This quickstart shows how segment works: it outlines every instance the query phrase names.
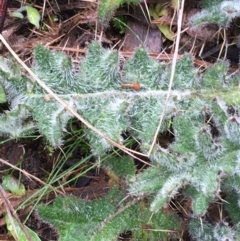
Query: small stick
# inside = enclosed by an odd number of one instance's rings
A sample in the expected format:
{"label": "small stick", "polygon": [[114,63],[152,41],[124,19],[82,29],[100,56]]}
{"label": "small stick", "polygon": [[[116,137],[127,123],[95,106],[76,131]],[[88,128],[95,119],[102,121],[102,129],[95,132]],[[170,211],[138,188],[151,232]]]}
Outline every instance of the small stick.
{"label": "small stick", "polygon": [[0,33],[1,33],[3,28],[6,15],[7,9],[8,0],[1,0],[0,7]]}
{"label": "small stick", "polygon": [[0,195],[6,207],[7,213],[9,217],[10,222],[13,228],[13,230],[18,241],[18,234],[16,230],[16,228],[13,221],[12,216],[14,217],[22,230],[26,237],[29,241],[33,241],[32,237],[29,234],[25,227],[20,220],[17,215],[15,211],[11,205],[2,186],[0,184]]}
{"label": "small stick", "polygon": [[180,40],[181,30],[182,26],[183,12],[185,1],[186,0],[182,0],[181,3],[181,8],[177,11],[179,11],[178,21],[178,25],[176,41],[175,49],[172,61],[172,65],[171,74],[169,82],[167,95],[165,101],[160,118],[158,126],[156,131],[151,145],[147,155],[149,158],[153,150],[155,144],[161,127],[164,117],[167,107],[170,97],[172,87],[174,79],[175,72],[177,59],[178,55],[179,46]]}
{"label": "small stick", "polygon": [[121,87],[127,88],[131,88],[135,90],[139,90],[141,87],[139,83],[137,82],[135,83],[123,83],[122,82]]}

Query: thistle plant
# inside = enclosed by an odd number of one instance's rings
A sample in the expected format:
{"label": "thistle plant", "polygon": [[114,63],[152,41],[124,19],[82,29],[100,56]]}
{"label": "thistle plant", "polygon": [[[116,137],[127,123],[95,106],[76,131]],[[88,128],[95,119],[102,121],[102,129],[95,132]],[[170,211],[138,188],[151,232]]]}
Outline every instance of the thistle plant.
{"label": "thistle plant", "polygon": [[[148,153],[158,126],[161,113],[165,108],[163,121],[158,134],[158,138],[149,157],[151,166],[136,174],[133,159],[126,157],[106,157],[113,149],[113,145],[95,132],[85,126],[84,131],[92,152],[98,159],[103,160],[101,164],[116,181],[104,198],[92,201],[83,200],[73,197],[58,197],[51,206],[40,205],[37,211],[40,217],[58,230],[60,241],[73,240],[107,240],[117,240],[118,236],[126,231],[131,231],[134,240],[163,240],[167,238],[179,238],[181,234],[181,226],[179,218],[174,213],[165,213],[164,209],[179,193],[190,201],[191,211],[188,215],[187,230],[194,240],[240,240],[240,121],[239,74],[228,74],[228,61],[220,60],[201,74],[194,68],[191,54],[185,54],[177,63],[174,80],[167,107],[165,105],[172,64],[161,63],[151,58],[145,50],[140,48],[127,60],[116,51],[102,48],[98,42],[92,42],[86,56],[77,67],[70,59],[60,52],[50,51],[39,44],[35,49],[32,69],[37,76],[74,110],[106,136],[121,145],[125,145],[124,133],[128,133],[130,137],[138,141],[140,150],[144,154]],[[13,59],[0,57],[0,83],[5,94],[1,94],[3,103],[6,97],[10,108],[0,115],[0,134],[16,139],[37,132],[46,137],[50,145],[56,148],[63,144],[67,123],[75,117],[47,93],[18,66]],[[228,27],[230,22],[239,15],[239,1],[211,1],[204,1],[205,10],[191,19],[191,23],[215,22],[221,26]],[[225,198],[224,207],[230,219],[217,222],[210,222],[204,219],[210,204],[222,198],[222,192]],[[104,1],[99,5],[99,16],[102,23],[108,20],[119,4],[138,1]],[[166,132],[172,135],[172,141],[166,145],[161,145],[161,139]]]}
{"label": "thistle plant", "polygon": [[[223,233],[233,240],[239,235],[239,216],[233,214],[239,212],[240,174],[239,168],[240,158],[239,148],[240,144],[239,109],[240,104],[239,93],[239,75],[228,75],[228,62],[221,60],[211,67],[204,74],[199,75],[197,69],[193,67],[191,55],[185,55],[177,63],[174,83],[159,135],[171,131],[174,138],[168,146],[162,147],[157,141],[150,156],[152,166],[135,175],[122,167],[113,168],[117,163],[113,160],[106,167],[113,171],[123,169],[122,176],[127,176],[126,183],[130,201],[121,203],[123,206],[114,205],[94,221],[97,227],[95,231],[86,236],[86,241],[90,237],[94,240],[101,240],[97,234],[105,220],[111,220],[105,224],[112,232],[110,237],[117,237],[119,233],[127,229],[139,235],[139,227],[148,222],[137,216],[136,224],[131,224],[133,213],[139,213],[142,207],[139,200],[145,197],[149,197],[149,210],[146,203],[143,207],[155,216],[162,215],[161,209],[181,191],[186,197],[191,197],[192,207],[191,222],[189,222],[189,230],[194,239],[201,240],[203,236],[210,237],[215,240]],[[162,64],[148,56],[147,52],[141,48],[136,51],[133,57],[125,61],[121,55],[115,51],[103,49],[98,42],[93,42],[85,59],[80,63],[80,72],[63,53],[50,51],[39,45],[35,51],[35,58],[32,68],[34,72],[66,102],[94,126],[116,142],[124,144],[124,139],[122,135],[126,130],[135,139],[139,141],[142,152],[146,154],[152,142],[166,98],[171,65]],[[49,143],[55,148],[64,142],[63,133],[68,122],[73,116],[19,69],[12,59],[1,58],[1,72],[0,82],[7,96],[11,109],[1,116],[1,133],[16,138],[37,130],[48,139]],[[66,231],[71,238],[67,239],[61,231],[60,225],[75,221],[76,213],[87,212],[87,205],[105,205],[108,199],[94,201],[90,204],[85,201],[78,201],[72,197],[56,201],[56,209],[62,202],[66,203],[66,210],[60,211],[64,214],[56,222],[54,207],[41,207],[38,214],[58,228],[62,240],[75,240],[74,236],[75,228],[66,227]],[[204,216],[210,203],[216,201],[223,191],[227,193],[231,192],[227,197],[226,208],[233,217],[234,226],[230,226],[227,222],[214,224],[204,223],[203,228],[199,228],[198,221]],[[85,132],[94,155],[101,157],[114,146],[91,130],[86,128]],[[127,226],[121,226],[118,231],[111,227],[116,217],[116,220],[123,218]],[[141,86],[139,90],[123,88],[124,83],[133,84],[137,82]],[[116,203],[120,202],[126,190],[119,189]],[[76,207],[74,213],[70,213],[72,202]],[[162,224],[152,222],[151,227]],[[65,212],[69,213],[69,220],[66,219]],[[124,210],[120,215],[119,208]],[[127,215],[124,219],[121,215]]]}
{"label": "thistle plant", "polygon": [[108,23],[109,21],[113,15],[115,10],[122,4],[127,3],[136,3],[134,4],[140,3],[141,0],[113,0],[115,1],[109,0],[101,0],[100,3],[98,11],[99,22],[103,25],[109,24]]}
{"label": "thistle plant", "polygon": [[240,3],[238,0],[226,1],[220,1],[216,0],[212,1],[207,0],[203,1],[203,5],[204,9],[202,11],[195,15],[191,18],[190,23],[194,25],[202,24],[215,23],[219,25],[221,27],[228,28],[230,25],[231,21],[235,18],[240,16]]}

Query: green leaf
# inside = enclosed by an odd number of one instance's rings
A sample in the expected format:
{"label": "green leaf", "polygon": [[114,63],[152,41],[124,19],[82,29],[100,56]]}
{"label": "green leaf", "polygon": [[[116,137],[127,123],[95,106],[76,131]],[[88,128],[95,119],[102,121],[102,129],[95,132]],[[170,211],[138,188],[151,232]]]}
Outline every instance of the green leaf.
{"label": "green leaf", "polygon": [[235,233],[235,228],[232,227],[232,224],[231,226],[225,221],[220,221],[215,225],[213,230],[214,234],[214,238],[216,238],[216,240],[239,240],[234,238],[236,238]]}
{"label": "green leaf", "polygon": [[[172,235],[165,232],[158,232],[144,231],[141,227],[145,224],[150,223],[154,229],[164,229],[168,230],[174,227],[176,231],[180,230],[179,221],[175,216],[163,213],[156,214],[152,219],[152,214],[145,206],[138,202],[132,205],[133,201],[127,202],[123,192],[116,188],[112,188],[104,198],[95,200],[90,202],[85,200],[81,200],[73,196],[57,197],[52,206],[48,206],[40,205],[38,208],[38,213],[44,220],[48,222],[56,228],[59,234],[59,241],[87,241],[116,240],[119,236],[119,234],[128,230],[132,232],[134,237],[139,237],[135,240],[143,240],[143,234],[147,241],[148,240],[161,240]],[[129,208],[125,208],[127,204]]]}
{"label": "green leaf", "polygon": [[217,24],[221,27],[229,27],[232,20],[235,18],[240,16],[240,2],[237,0],[230,1],[208,0],[204,0],[203,2],[203,6],[207,8],[203,9],[202,10],[202,11],[195,14],[191,17],[189,22],[193,25],[204,24],[216,23]]}
{"label": "green leaf", "polygon": [[112,172],[119,177],[126,178],[126,177],[130,177],[134,175],[136,170],[134,162],[132,158],[127,156],[119,157],[111,157],[111,155],[108,159],[103,162],[103,166],[104,166],[111,172]]}
{"label": "green leaf", "polygon": [[30,6],[24,6],[20,8],[16,11],[11,13],[11,16],[14,17],[21,18],[21,19],[25,16],[21,13],[24,11],[27,11],[27,17],[30,23],[31,23],[37,27],[39,30],[40,15],[37,9]]}
{"label": "green leaf", "polygon": [[198,216],[199,217],[204,215],[207,210],[208,206],[209,206],[209,202],[212,201],[211,199],[207,197],[203,194],[193,189],[189,188],[192,191],[188,190],[189,195],[191,192],[191,196],[193,199],[192,204],[192,208],[194,215]]}
{"label": "green leaf", "polygon": [[[16,236],[13,228],[8,215],[7,216],[6,214],[5,219],[7,226],[8,231],[9,231],[16,241],[29,241],[17,221],[13,218],[12,217],[16,232]],[[36,233],[29,228],[25,225],[24,226],[29,235],[33,241],[41,241],[41,240]]]}
{"label": "green leaf", "polygon": [[8,134],[12,139],[16,139],[31,134],[36,130],[36,126],[34,122],[29,118],[29,113],[25,106],[21,105],[18,109],[14,109],[10,111],[6,111],[4,115],[0,115],[0,135],[4,135]]}
{"label": "green leaf", "polygon": [[17,180],[17,179],[10,175],[7,175],[3,177],[2,186],[3,187],[5,191],[9,191],[18,196],[22,196],[24,195],[26,191],[24,185]]}
{"label": "green leaf", "polygon": [[[234,224],[234,225],[238,225],[240,222],[240,208],[238,202],[239,204],[239,199],[240,199],[238,194],[232,190],[228,194],[226,198],[225,197],[226,202],[224,202],[224,207],[230,215],[231,219]],[[232,183],[234,183],[233,181]],[[229,189],[227,190],[229,191]]]}
{"label": "green leaf", "polygon": [[24,17],[22,13],[17,10],[17,11],[12,12],[11,15],[13,17],[19,18],[22,19]]}
{"label": "green leaf", "polygon": [[30,23],[31,23],[37,27],[39,29],[40,14],[39,14],[38,10],[30,6],[28,6],[26,7],[27,15],[28,19]]}
{"label": "green leaf", "polygon": [[105,0],[101,0],[100,2],[99,0],[98,16],[100,24],[104,25],[106,26],[113,15],[115,10],[122,4],[127,3],[138,3],[141,1],[139,0]]}
{"label": "green leaf", "polygon": [[6,96],[2,86],[0,84],[0,103],[4,103],[8,100],[6,100]]}
{"label": "green leaf", "polygon": [[[159,18],[159,16],[167,16],[169,11],[168,10],[166,7],[163,7],[161,10],[160,4],[157,4],[155,9],[151,8],[149,8],[149,12],[151,17],[155,20]],[[170,26],[171,25],[164,24],[160,23],[162,24],[156,24],[159,29],[163,34],[165,37],[171,41],[175,40],[174,39],[174,33],[171,31]],[[159,8],[160,6],[160,10]]]}
{"label": "green leaf", "polygon": [[193,219],[189,221],[188,227],[189,231],[192,238],[197,241],[219,241],[214,238],[213,230],[213,226],[209,224],[206,222],[198,220]]}

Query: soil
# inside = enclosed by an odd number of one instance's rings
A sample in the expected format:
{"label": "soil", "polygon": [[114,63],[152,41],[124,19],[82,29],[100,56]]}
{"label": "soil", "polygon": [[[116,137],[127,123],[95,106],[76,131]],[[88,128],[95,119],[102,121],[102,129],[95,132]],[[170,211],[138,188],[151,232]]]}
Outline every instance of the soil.
{"label": "soil", "polygon": [[[96,37],[102,41],[103,46],[118,49],[126,57],[131,56],[134,50],[140,46],[145,46],[151,55],[160,59],[171,61],[171,57],[174,50],[174,44],[161,33],[155,24],[151,23],[141,9],[146,9],[144,3],[140,6],[123,6],[115,12],[116,17],[121,16],[126,17],[128,29],[122,34],[112,20],[106,27],[99,26],[96,31],[97,2],[92,1],[73,1],[69,0],[49,1],[30,1],[44,17],[41,23],[41,29],[37,29],[25,19],[20,20],[7,16],[2,34],[17,54],[30,65],[34,47],[39,43],[46,45],[51,49],[64,51],[77,62],[84,55],[90,42]],[[46,184],[50,175],[54,172],[56,167],[61,167],[60,172],[64,172],[67,168],[88,155],[89,151],[86,146],[83,148],[75,147],[68,153],[68,147],[74,142],[74,138],[69,140],[61,149],[53,150],[48,145],[45,139],[41,137],[36,132],[36,136],[27,139],[11,140],[4,136],[0,141],[0,179],[5,175],[10,173],[24,184],[28,193],[23,197],[18,197],[8,194],[8,198],[14,209],[21,205],[30,196]],[[214,24],[196,32],[190,29],[182,34],[179,55],[190,51],[194,57],[196,66],[200,68],[211,66],[220,57],[225,55],[225,50],[221,51],[220,47],[223,42],[220,34],[218,38],[212,38],[218,30]],[[46,203],[51,203],[57,195],[75,195],[82,198],[93,199],[103,197],[109,189],[108,174],[102,169],[95,168],[87,172],[82,178],[77,178],[76,182],[72,182],[57,193],[50,191],[43,196],[40,201]],[[228,30],[227,35],[233,44],[229,46],[226,56],[230,62],[230,71],[237,71],[239,59],[239,47],[233,42],[240,33],[240,19],[236,19],[233,25]],[[33,211],[26,224],[40,236],[41,240],[57,240],[57,234],[52,227],[41,221]],[[166,208],[173,210],[182,218],[183,230],[181,240],[190,241],[191,239],[186,231],[186,213],[190,212],[190,201],[179,196]],[[7,211],[0,198],[0,240],[14,240],[7,231],[3,215]],[[186,27],[187,19],[192,13],[201,10],[201,0],[188,0],[185,4],[185,16],[183,26]],[[214,221],[226,218],[227,214],[223,211],[220,216],[219,212],[221,204],[210,205],[207,218]],[[79,171],[85,170],[96,160],[92,159],[68,175],[59,180],[60,183],[70,179]],[[17,213],[22,222],[33,208],[33,203],[29,202]],[[176,21],[173,17],[173,12],[170,12],[168,18],[162,19],[165,24],[172,24],[172,31],[176,33]],[[9,0],[8,8],[11,12],[19,8],[22,3],[14,0]],[[131,233],[125,233],[120,240],[131,240]],[[3,56],[8,54],[7,50],[2,45],[0,52]],[[33,176],[26,175],[8,165],[9,164],[22,170]],[[166,136],[161,139],[164,145],[172,139]],[[148,1],[148,6],[154,5],[157,1]],[[63,153],[67,153],[68,157],[66,161]],[[65,165],[58,165],[64,159]],[[138,39],[131,29],[139,35]],[[143,164],[136,163],[140,169]],[[2,106],[3,111],[7,109],[6,106]],[[43,10],[43,2],[47,3]],[[56,21],[49,17],[56,17]]]}

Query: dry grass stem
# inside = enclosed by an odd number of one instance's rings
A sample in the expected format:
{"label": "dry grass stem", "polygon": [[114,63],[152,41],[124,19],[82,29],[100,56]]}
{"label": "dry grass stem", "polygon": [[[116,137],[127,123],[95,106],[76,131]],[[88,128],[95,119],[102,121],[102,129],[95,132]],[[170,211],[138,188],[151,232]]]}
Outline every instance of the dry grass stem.
{"label": "dry grass stem", "polygon": [[17,239],[17,241],[19,240],[18,238],[18,234],[16,230],[16,227],[13,220],[12,215],[15,218],[21,228],[21,229],[24,233],[29,241],[33,241],[31,237],[25,227],[20,220],[17,215],[15,211],[11,205],[4,190],[0,184],[0,195],[2,198],[6,207],[8,217],[11,224],[14,232]]}
{"label": "dry grass stem", "polygon": [[[0,162],[8,166],[9,166],[14,169],[24,174],[27,178],[32,179],[33,179],[38,182],[42,184],[44,186],[49,185],[40,179],[32,175],[26,171],[19,168],[13,165],[7,161],[4,160],[0,158]],[[64,193],[54,189],[56,189],[56,188],[50,185],[48,186],[55,191],[60,194],[64,194]]]}
{"label": "dry grass stem", "polygon": [[178,59],[178,52],[179,48],[181,31],[182,25],[183,15],[184,5],[185,1],[183,0],[181,2],[181,7],[178,12],[178,26],[176,39],[176,43],[173,57],[172,62],[172,66],[170,79],[169,83],[168,90],[164,105],[161,115],[160,119],[159,124],[155,133],[155,135],[152,143],[148,153],[148,157],[150,156],[157,139],[158,134],[160,130],[164,117],[165,113],[168,103],[170,96],[171,91],[174,79],[175,72],[177,59]]}

